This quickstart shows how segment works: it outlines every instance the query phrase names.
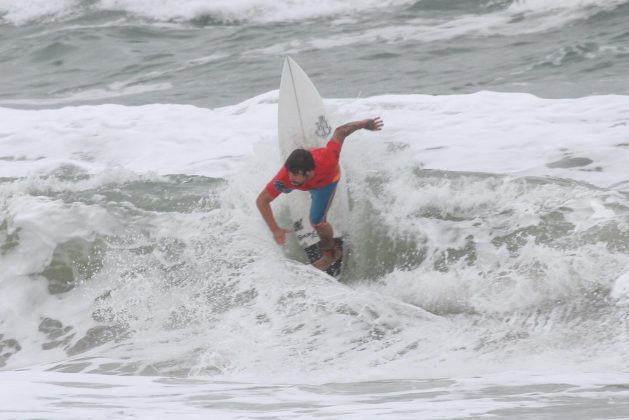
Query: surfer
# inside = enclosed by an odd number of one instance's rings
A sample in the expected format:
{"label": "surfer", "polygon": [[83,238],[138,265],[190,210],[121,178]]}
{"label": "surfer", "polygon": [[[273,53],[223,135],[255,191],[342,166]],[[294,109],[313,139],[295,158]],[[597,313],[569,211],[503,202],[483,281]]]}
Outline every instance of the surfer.
{"label": "surfer", "polygon": [[307,150],[303,149],[296,149],[290,154],[282,168],[265,187],[259,195],[256,201],[257,206],[263,218],[271,231],[276,242],[281,246],[285,243],[286,235],[290,230],[280,227],[275,220],[270,204],[280,193],[289,193],[294,189],[311,192],[310,223],[319,235],[322,257],[313,263],[316,268],[325,271],[338,260],[342,257],[342,250],[335,244],[332,225],[326,221],[326,215],[334,196],[337,184],[341,175],[338,163],[345,138],[357,130],[362,129],[373,131],[380,131],[384,125],[381,117],[347,123],[340,126],[336,129],[325,147]]}

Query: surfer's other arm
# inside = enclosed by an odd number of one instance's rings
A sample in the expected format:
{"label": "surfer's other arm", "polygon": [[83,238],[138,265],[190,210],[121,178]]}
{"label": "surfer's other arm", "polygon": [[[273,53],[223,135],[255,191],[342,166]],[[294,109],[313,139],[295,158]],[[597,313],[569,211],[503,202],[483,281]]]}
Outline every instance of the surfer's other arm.
{"label": "surfer's other arm", "polygon": [[357,121],[347,123],[336,128],[332,137],[330,141],[335,141],[343,145],[345,138],[354,132],[360,129],[366,129],[372,131],[380,131],[383,126],[383,122],[380,117],[376,117],[376,118]]}
{"label": "surfer's other arm", "polygon": [[274,217],[270,204],[275,198],[265,189],[257,196],[256,204],[264,220],[271,231],[275,240],[280,245],[284,245],[286,238],[286,234],[289,230],[279,227]]}

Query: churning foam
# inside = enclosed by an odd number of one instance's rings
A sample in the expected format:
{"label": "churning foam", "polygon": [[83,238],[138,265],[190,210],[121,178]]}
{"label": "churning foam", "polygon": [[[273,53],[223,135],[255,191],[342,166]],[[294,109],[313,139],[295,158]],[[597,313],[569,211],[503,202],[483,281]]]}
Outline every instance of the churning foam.
{"label": "churning foam", "polygon": [[254,204],[256,195],[280,164],[276,151],[276,90],[236,105],[212,110],[180,105],[117,106],[105,105],[34,111],[0,108],[0,202],[3,276],[2,343],[9,367],[25,367],[40,363],[57,370],[124,374],[133,373],[214,374],[321,380],[448,374],[509,366],[584,366],[625,366],[627,345],[621,329],[625,294],[627,212],[626,185],[626,126],[629,122],[629,98],[619,95],[548,101],[526,94],[481,93],[445,96],[409,95],[326,101],[340,119],[334,123],[380,115],[386,123],[383,132],[356,132],[344,146],[343,161],[354,203],[347,287],[301,263],[285,259],[260,219]]}

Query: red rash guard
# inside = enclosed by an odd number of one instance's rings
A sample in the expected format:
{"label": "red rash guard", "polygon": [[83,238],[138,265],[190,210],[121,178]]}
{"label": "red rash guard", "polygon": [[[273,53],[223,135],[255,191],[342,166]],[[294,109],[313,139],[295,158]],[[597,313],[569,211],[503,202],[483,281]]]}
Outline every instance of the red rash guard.
{"label": "red rash guard", "polygon": [[299,186],[291,184],[287,170],[284,166],[266,186],[266,191],[270,194],[272,198],[276,198],[280,193],[288,193],[295,189],[306,191],[308,190],[320,188],[337,181],[340,177],[340,170],[338,164],[341,148],[341,144],[336,141],[330,140],[325,147],[309,150],[312,154],[315,165],[313,177]]}

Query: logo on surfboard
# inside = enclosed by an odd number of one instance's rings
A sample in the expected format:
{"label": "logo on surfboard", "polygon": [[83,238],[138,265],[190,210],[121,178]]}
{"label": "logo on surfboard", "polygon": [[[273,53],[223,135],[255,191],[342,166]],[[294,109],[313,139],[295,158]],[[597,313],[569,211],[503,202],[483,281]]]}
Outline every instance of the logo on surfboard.
{"label": "logo on surfboard", "polygon": [[297,235],[298,240],[301,241],[309,237],[318,237],[317,233],[313,230],[308,231],[307,229],[304,233],[298,233],[304,230],[303,219],[304,218],[300,218],[299,220],[294,221],[293,226],[294,231]]}
{"label": "logo on surfboard", "polygon": [[331,128],[326,119],[324,115],[318,117],[319,119],[316,125],[317,128],[315,132],[316,135],[322,138],[326,138],[331,132]]}

